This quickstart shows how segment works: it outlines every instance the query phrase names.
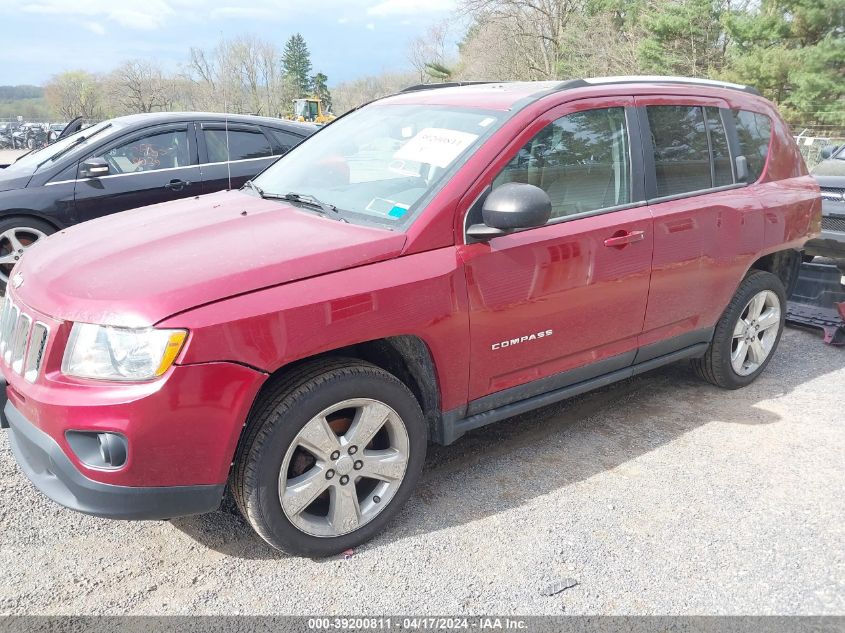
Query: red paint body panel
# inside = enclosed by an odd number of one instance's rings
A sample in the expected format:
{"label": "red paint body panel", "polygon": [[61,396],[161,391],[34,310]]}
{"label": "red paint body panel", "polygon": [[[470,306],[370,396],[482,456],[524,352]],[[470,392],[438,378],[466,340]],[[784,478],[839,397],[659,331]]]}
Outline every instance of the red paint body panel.
{"label": "red paint body panel", "polygon": [[187,327],[192,333],[190,343],[180,363],[203,363],[221,359],[234,359],[271,372],[288,363],[326,351],[390,336],[413,335],[422,339],[430,350],[438,372],[442,407],[448,410],[466,402],[466,369],[470,363],[468,342],[469,332],[465,284],[453,247],[403,257],[387,262],[356,268],[280,286],[195,309],[162,322],[161,327]]}
{"label": "red paint body panel", "polygon": [[[391,336],[412,335],[424,341],[434,362],[441,411],[460,411],[475,399],[714,324],[750,265],[763,254],[798,247],[819,230],[820,200],[785,126],[767,101],[739,91],[699,86],[647,84],[599,85],[552,93],[553,84],[515,84],[417,92],[391,97],[381,103],[425,103],[510,111],[500,128],[462,164],[404,234],[346,224],[242,193],[222,193],[115,215],[66,230],[29,251],[19,267],[26,281],[12,297],[52,327],[45,372],[31,385],[0,361],[12,402],[29,420],[56,440],[83,474],[100,482],[136,486],[167,486],[224,482],[249,408],[268,375],[295,361],[321,353]],[[761,181],[750,186],[580,218],[499,237],[480,244],[464,244],[464,221],[471,206],[517,150],[546,124],[576,109],[633,105],[639,99],[649,103],[672,102],[714,103],[766,113],[774,120],[770,157]],[[72,321],[188,328],[190,337],[175,366],[159,379],[137,385],[73,380],[59,371]],[[129,439],[129,463],[117,471],[95,471],[79,463],[63,438],[68,429],[118,431]],[[620,230],[643,231],[643,239],[618,249],[603,244]],[[548,330],[552,335],[493,352],[494,343]]]}
{"label": "red paint body panel", "polygon": [[26,302],[62,320],[134,326],[151,325],[169,315],[229,296],[393,257],[402,251],[405,235],[340,222],[233,190],[185,200],[181,200],[105,217],[64,230],[34,247],[17,269],[27,278],[39,281],[22,286],[20,296]]}
{"label": "red paint body panel", "polygon": [[[33,310],[15,296],[15,302],[29,314],[58,330],[46,352],[48,361],[44,373],[34,385],[3,365],[3,372],[9,383],[7,391],[10,401],[29,421],[56,441],[79,471],[92,480],[113,485],[146,486],[166,486],[222,483],[226,480],[231,460],[244,420],[266,375],[244,366],[231,363],[210,363],[186,367],[174,366],[158,380],[140,383],[110,383],[70,378],[60,372],[61,357],[70,327]],[[92,430],[118,432],[127,438],[129,448],[126,466],[114,471],[86,467],[69,448],[64,433],[70,430]]]}

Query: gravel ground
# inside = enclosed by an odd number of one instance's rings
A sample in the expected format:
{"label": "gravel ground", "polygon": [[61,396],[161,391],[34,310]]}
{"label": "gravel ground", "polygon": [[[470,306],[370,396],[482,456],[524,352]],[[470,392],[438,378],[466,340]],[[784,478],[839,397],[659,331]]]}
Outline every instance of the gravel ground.
{"label": "gravel ground", "polygon": [[[0,437],[0,614],[239,614],[368,613],[417,614],[845,614],[845,399],[845,350],[824,346],[816,333],[787,329],[778,354],[760,380],[744,390],[728,392],[698,382],[683,363],[470,434],[451,447],[432,447],[423,480],[412,500],[385,534],[347,559],[314,560],[288,557],[266,547],[236,515],[221,513],[169,522],[111,522],[66,511],[37,493],[15,466],[4,434]],[[542,594],[551,582],[574,578],[579,584],[550,597]]]}

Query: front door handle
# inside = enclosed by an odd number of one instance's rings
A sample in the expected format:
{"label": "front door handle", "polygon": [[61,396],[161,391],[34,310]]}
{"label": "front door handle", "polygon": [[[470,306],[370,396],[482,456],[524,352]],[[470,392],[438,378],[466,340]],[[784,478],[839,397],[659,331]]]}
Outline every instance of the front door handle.
{"label": "front door handle", "polygon": [[166,188],[175,191],[181,191],[185,187],[191,185],[190,181],[185,181],[178,179],[173,179],[168,183],[163,186]]}
{"label": "front door handle", "polygon": [[604,240],[604,245],[607,247],[618,248],[620,249],[625,247],[626,245],[644,240],[644,231],[627,231],[621,230],[616,232],[613,236]]}

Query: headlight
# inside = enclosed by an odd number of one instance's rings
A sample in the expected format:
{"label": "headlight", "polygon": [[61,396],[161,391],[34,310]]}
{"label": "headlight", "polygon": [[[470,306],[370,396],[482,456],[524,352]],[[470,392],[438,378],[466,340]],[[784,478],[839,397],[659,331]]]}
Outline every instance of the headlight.
{"label": "headlight", "polygon": [[82,323],[74,323],[65,352],[61,370],[67,375],[85,378],[124,381],[138,381],[151,379],[162,374],[171,366],[182,347],[187,335],[186,330],[170,330],[149,328],[141,329],[130,329]]}

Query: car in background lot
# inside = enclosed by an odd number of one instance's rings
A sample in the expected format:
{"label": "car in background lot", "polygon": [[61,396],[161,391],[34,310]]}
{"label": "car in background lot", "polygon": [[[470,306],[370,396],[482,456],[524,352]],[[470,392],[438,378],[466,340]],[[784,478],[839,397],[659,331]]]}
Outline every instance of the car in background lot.
{"label": "car in background lot", "polygon": [[820,193],[776,108],[748,87],[703,80],[651,77],[424,87],[375,101],[336,120],[242,188],[104,218],[62,231],[32,248],[15,267],[0,319],[0,369],[8,383],[5,416],[12,450],[23,472],[49,497],[76,510],[114,518],[157,519],[216,510],[228,484],[239,508],[258,534],[273,546],[296,554],[329,555],[357,545],[379,533],[399,510],[420,477],[429,440],[449,444],[471,430],[682,359],[690,359],[699,377],[728,390],[747,386],[765,370],[783,333],[786,297],[797,276],[803,245],[820,229]]}
{"label": "car in background lot", "polygon": [[822,232],[820,238],[809,241],[806,247],[807,256],[821,256],[845,261],[845,145],[834,147],[823,153],[824,160],[815,167],[811,173],[820,186],[822,199]]}
{"label": "car in background lot", "polygon": [[77,223],[125,210],[166,201],[239,187],[319,128],[314,125],[254,116],[193,113],[153,113],[125,116],[95,124],[37,151],[27,154],[0,172],[0,293],[4,292],[10,270],[26,248],[44,236]]}

